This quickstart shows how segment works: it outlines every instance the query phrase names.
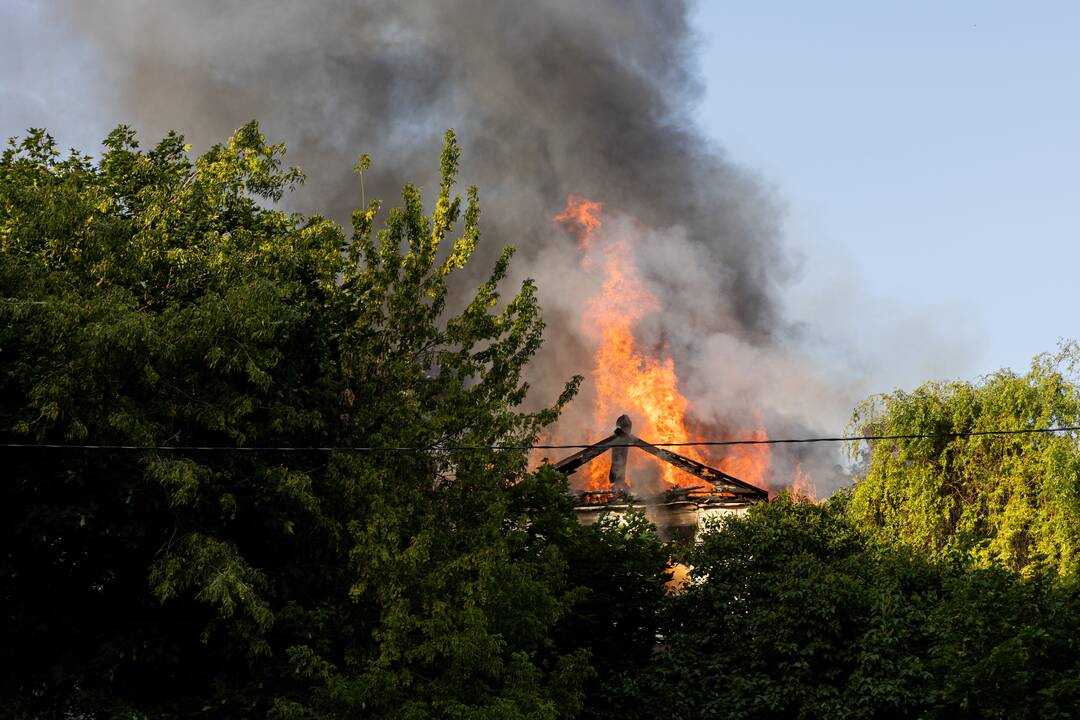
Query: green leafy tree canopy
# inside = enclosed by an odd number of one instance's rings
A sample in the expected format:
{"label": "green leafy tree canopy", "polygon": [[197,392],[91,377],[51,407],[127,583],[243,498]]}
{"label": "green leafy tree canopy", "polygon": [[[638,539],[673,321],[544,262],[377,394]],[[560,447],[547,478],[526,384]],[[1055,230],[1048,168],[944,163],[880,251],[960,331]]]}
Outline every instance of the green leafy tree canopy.
{"label": "green leafy tree canopy", "polygon": [[[13,141],[0,159],[0,439],[10,443],[225,447],[232,451],[5,450],[0,502],[4,667],[3,704],[26,716],[149,717],[562,717],[580,707],[586,652],[554,647],[546,635],[581,596],[566,580],[566,561],[554,540],[535,529],[542,513],[566,488],[554,475],[527,476],[525,452],[450,452],[447,447],[530,443],[573,394],[576,381],[548,409],[523,413],[522,369],[539,347],[543,325],[532,282],[507,299],[499,297],[513,251],[505,250],[460,314],[447,315],[448,278],[468,263],[481,238],[478,193],[453,194],[461,151],[447,132],[438,191],[429,215],[416,186],[405,186],[399,206],[384,214],[374,201],[353,213],[351,237],[325,218],[283,213],[270,205],[303,179],[251,123],[197,159],[176,133],[145,152],[127,127],[110,133],[100,158],[61,153],[43,130]],[[416,447],[412,452],[248,451],[280,447]]]}
{"label": "green leafy tree canopy", "polygon": [[[1044,561],[1061,572],[1070,572],[1080,561],[1080,437],[1075,431],[1051,434],[1024,434],[871,441],[864,470],[858,477],[851,503],[853,517],[887,537],[936,556],[957,552],[974,555],[981,563],[999,562],[1012,569],[1022,570]],[[1004,370],[975,382],[928,383],[911,392],[899,391],[871,398],[855,409],[852,425],[853,434],[881,435],[942,434],[1080,426],[1080,345],[1066,342],[1057,353],[1037,356],[1024,376]]]}

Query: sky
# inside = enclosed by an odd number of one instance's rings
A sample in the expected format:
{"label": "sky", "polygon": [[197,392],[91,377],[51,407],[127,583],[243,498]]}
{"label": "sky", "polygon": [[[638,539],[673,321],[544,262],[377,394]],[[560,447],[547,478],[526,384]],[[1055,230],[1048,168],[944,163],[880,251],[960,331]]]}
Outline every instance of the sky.
{"label": "sky", "polygon": [[[801,260],[798,280],[785,291],[786,310],[823,355],[847,354],[852,364],[873,356],[875,386],[883,392],[932,379],[972,378],[1005,366],[1022,371],[1035,353],[1054,350],[1059,338],[1080,338],[1075,279],[1080,262],[1080,98],[1074,88],[1080,53],[1075,37],[1080,21],[1080,4],[982,2],[701,2],[696,15],[702,95],[690,112],[718,147],[769,186],[783,208],[786,245]],[[63,144],[95,149],[111,125],[124,120],[111,112],[118,104],[97,69],[94,48],[72,29],[54,20],[38,1],[0,0],[0,134],[8,138],[31,126],[47,125]]]}
{"label": "sky", "polygon": [[[1059,338],[1080,338],[1077,287],[1080,253],[1080,99],[1075,88],[1080,59],[1080,4],[1061,2],[1027,3],[980,1],[896,3],[820,2],[701,3],[697,19],[702,44],[701,69],[706,95],[695,116],[732,159],[756,172],[775,189],[786,210],[785,233],[789,245],[804,256],[801,280],[789,293],[789,309],[822,335],[884,343],[905,360],[879,379],[885,385],[910,386],[921,372],[946,379],[975,376],[1008,366],[1023,371],[1036,353],[1055,350]],[[888,328],[907,325],[931,329],[914,347]],[[849,293],[849,304],[835,302]]]}

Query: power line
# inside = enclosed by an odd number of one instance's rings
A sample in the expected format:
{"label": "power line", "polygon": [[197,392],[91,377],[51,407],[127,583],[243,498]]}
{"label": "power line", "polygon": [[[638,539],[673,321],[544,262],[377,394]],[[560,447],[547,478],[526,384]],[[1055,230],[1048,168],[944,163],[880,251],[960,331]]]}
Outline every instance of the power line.
{"label": "power line", "polygon": [[[0,443],[0,449],[45,449],[68,450],[192,452],[237,452],[241,453],[282,452],[400,453],[421,452],[560,450],[577,450],[590,448],[594,444],[588,443],[514,445],[510,444],[473,445],[385,446],[251,446],[99,444],[37,443]],[[920,433],[885,435],[845,436],[778,439],[753,439],[712,441],[658,442],[649,444],[659,447],[716,447],[723,446],[799,444],[922,439],[953,439],[966,437],[1041,434],[1080,432],[1080,426],[1063,426],[1061,427],[970,431],[943,433]],[[608,444],[608,448],[639,447],[632,443]]]}

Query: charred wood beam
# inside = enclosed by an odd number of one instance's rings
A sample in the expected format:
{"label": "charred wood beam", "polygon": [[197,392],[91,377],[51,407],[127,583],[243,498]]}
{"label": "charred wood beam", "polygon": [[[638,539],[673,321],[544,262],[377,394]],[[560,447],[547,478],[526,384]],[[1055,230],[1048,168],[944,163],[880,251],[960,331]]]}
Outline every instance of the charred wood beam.
{"label": "charred wood beam", "polygon": [[608,506],[633,505],[636,501],[635,497],[627,493],[617,493],[613,491],[587,491],[577,496],[577,506]]}
{"label": "charred wood beam", "polygon": [[665,502],[677,502],[689,500],[692,495],[709,495],[711,490],[715,490],[715,486],[706,486],[702,485],[688,488],[671,488],[665,491],[662,496]]}
{"label": "charred wood beam", "polygon": [[616,433],[598,442],[593,445],[565,458],[552,466],[555,469],[568,475],[574,473],[582,466],[610,449],[611,445],[625,444],[625,438],[620,433]]}
{"label": "charred wood beam", "polygon": [[[569,475],[608,450],[612,450],[612,463],[609,475],[613,494],[625,494],[629,492],[625,479],[628,452],[631,447],[637,447],[674,466],[707,482],[713,489],[732,496],[750,499],[768,499],[768,493],[764,490],[709,466],[642,440],[631,433],[632,426],[629,416],[623,415],[618,418],[614,433],[606,438],[561,460],[553,466],[557,470]],[[697,494],[704,489],[700,487],[668,490],[684,496],[690,493]],[[710,494],[706,488],[701,494]]]}
{"label": "charred wood beam", "polygon": [[758,499],[767,499],[768,495],[766,491],[713,468],[678,454],[651,444],[627,432],[613,437],[619,437],[625,442],[641,449],[721,489],[731,492],[736,495]]}
{"label": "charred wood beam", "polygon": [[[626,470],[629,448],[624,446],[616,446],[611,449],[611,464],[609,474],[609,481],[614,491],[619,492],[628,492],[629,488],[625,479]],[[632,428],[630,417],[624,414],[619,417],[616,422],[615,434],[620,436],[629,433]]]}

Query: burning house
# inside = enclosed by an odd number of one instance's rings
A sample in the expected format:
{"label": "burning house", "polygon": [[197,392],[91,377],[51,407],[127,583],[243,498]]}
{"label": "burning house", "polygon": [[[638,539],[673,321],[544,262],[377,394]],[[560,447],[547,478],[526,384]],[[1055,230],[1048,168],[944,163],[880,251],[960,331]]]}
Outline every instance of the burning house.
{"label": "burning house", "polygon": [[[764,490],[702,463],[645,441],[632,434],[632,423],[628,415],[621,415],[611,435],[556,463],[554,467],[569,476],[600,456],[610,452],[609,489],[585,490],[579,495],[578,520],[584,524],[594,523],[604,514],[621,514],[633,507],[642,509],[664,539],[679,537],[688,539],[696,536],[704,520],[744,511],[752,503],[768,499],[768,492]],[[698,484],[670,486],[658,492],[642,496],[634,494],[626,476],[629,453],[632,449],[640,450],[695,479]]]}
{"label": "burning house", "polygon": [[639,325],[660,310],[660,303],[639,274],[629,239],[618,233],[603,233],[602,204],[572,195],[564,212],[555,218],[577,238],[582,255],[582,266],[593,279],[595,290],[580,312],[583,329],[595,344],[589,382],[591,413],[588,399],[577,416],[556,430],[556,438],[564,442],[605,424],[620,410],[628,410],[646,437],[654,438],[667,448],[646,441],[634,434],[629,413],[619,416],[613,433],[597,440],[595,434],[586,434],[591,445],[561,460],[553,466],[569,476],[579,499],[578,520],[589,525],[605,514],[622,514],[632,507],[643,510],[664,538],[696,536],[705,519],[744,511],[753,503],[767,499],[771,456],[760,420],[737,434],[754,442],[719,446],[698,445],[712,433],[728,433],[735,428],[716,428],[695,419],[689,399],[681,393],[674,360],[662,344],[645,344],[639,338]]}
{"label": "burning house", "polygon": [[[369,150],[377,163],[364,174],[369,194],[392,199],[406,182],[437,188],[440,168],[432,162],[448,124],[454,126],[464,151],[461,180],[482,190],[483,238],[452,292],[484,282],[505,241],[518,248],[503,291],[533,278],[547,325],[547,342],[525,371],[536,407],[557,398],[569,376],[587,375],[580,394],[545,441],[564,444],[600,441],[621,412],[633,417],[636,435],[658,443],[724,438],[764,439],[766,432],[811,434],[846,417],[852,384],[845,373],[838,388],[823,379],[797,343],[782,343],[791,324],[779,293],[798,265],[783,239],[783,222],[772,188],[728,157],[688,114],[701,92],[693,2],[515,2],[478,1],[372,3],[329,0],[314,13],[295,3],[266,3],[252,16],[209,0],[172,3],[60,0],[78,32],[119,76],[108,90],[133,124],[152,136],[183,126],[196,146],[207,145],[254,116],[289,146],[289,159],[308,171],[307,180],[282,209],[302,211],[318,207],[347,228],[360,197],[349,157]],[[775,489],[802,482],[837,461],[830,447],[744,446],[677,449],[678,453],[757,486]],[[631,449],[627,474],[639,498],[700,480],[642,450]],[[571,476],[578,491],[607,489],[609,452]],[[108,22],[112,8],[127,22]],[[481,28],[486,42],[472,41]]]}

